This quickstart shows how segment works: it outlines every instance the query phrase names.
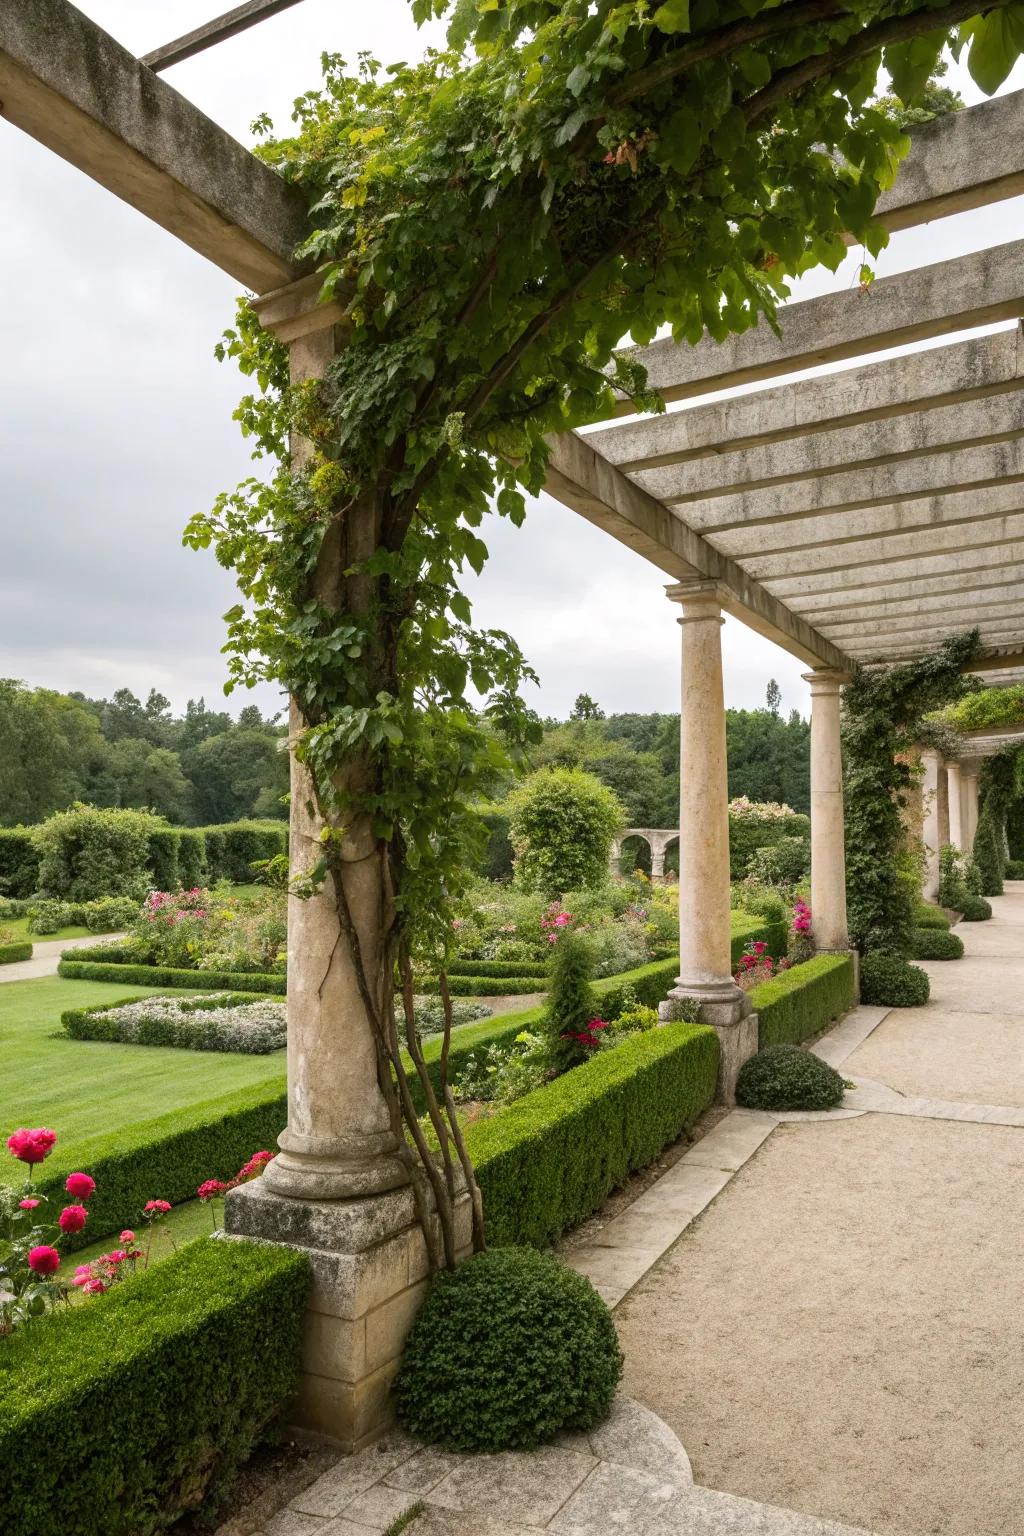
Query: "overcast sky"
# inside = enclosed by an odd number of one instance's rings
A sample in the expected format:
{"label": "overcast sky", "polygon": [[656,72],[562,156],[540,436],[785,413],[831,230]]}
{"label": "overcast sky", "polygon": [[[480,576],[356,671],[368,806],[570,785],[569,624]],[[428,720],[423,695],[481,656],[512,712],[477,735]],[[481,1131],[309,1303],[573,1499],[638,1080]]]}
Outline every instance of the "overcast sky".
{"label": "overcast sky", "polygon": [[[179,533],[190,515],[250,471],[248,452],[230,415],[243,386],[232,366],[215,363],[212,346],[232,315],[238,284],[58,158],[0,120],[0,180],[5,214],[0,269],[4,300],[0,322],[0,672],[39,685],[100,695],[126,684],[141,693],[156,685],[179,708],[190,695],[223,705],[222,613],[235,600],[232,581],[210,554],[183,550]],[[514,632],[542,678],[532,703],[545,714],[564,715],[578,692],[590,692],[608,711],[678,709],[679,634],[659,570],[545,496],[517,532],[495,518],[489,533],[492,562],[471,591],[478,621]],[[167,72],[165,78],[237,137],[250,143],[249,122],[265,110],[286,130],[292,98],[318,83],[320,51],[373,51],[384,63],[417,55],[432,35],[411,25],[408,0],[374,0],[374,5],[305,0],[294,9]],[[897,235],[876,265],[880,276],[1020,236],[1024,199]],[[784,707],[807,711],[801,664],[731,619],[724,629],[727,703],[757,707],[772,675],[782,686]],[[228,7],[222,0],[87,0],[80,8],[139,55]],[[858,256],[839,275],[813,274],[799,296],[851,285]],[[980,95],[958,71],[954,77],[969,102]],[[236,692],[227,705],[234,711],[253,698]],[[267,707],[277,703],[269,689],[255,697]],[[1020,68],[1005,89],[1024,86]]]}

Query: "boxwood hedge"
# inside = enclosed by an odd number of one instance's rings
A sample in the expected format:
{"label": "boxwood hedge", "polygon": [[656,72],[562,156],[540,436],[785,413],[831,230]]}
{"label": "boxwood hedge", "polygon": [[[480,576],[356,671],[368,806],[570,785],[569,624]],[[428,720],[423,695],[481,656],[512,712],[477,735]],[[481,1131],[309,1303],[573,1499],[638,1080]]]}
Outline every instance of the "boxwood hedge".
{"label": "boxwood hedge", "polygon": [[713,1102],[721,1048],[713,1028],[678,1022],[634,1036],[466,1129],[466,1140],[483,1196],[487,1239],[492,1246],[518,1244],[545,1247],[593,1213],[632,1172],[646,1166]]}
{"label": "boxwood hedge", "polygon": [[853,960],[849,955],[822,954],[785,972],[753,989],[750,999],[758,1015],[760,1049],[775,1044],[798,1044],[823,1030],[829,1022],[849,1010],[854,1003],[855,981]]}
{"label": "boxwood hedge", "polygon": [[5,944],[0,944],[0,964],[15,963],[33,958],[33,947],[31,941],[16,941]]}
{"label": "boxwood hedge", "polygon": [[0,1531],[12,1536],[149,1536],[201,1503],[207,1514],[231,1477],[279,1421],[299,1378],[304,1311],[310,1282],[308,1258],[290,1248],[199,1239],[173,1257],[104,1296],[43,1319],[6,1342],[0,1358]]}
{"label": "boxwood hedge", "polygon": [[912,930],[912,957],[916,960],[953,960],[962,958],[964,951],[963,942],[959,936],[951,932],[931,927],[917,927]]}
{"label": "boxwood hedge", "polygon": [[58,965],[58,973],[65,978],[121,983],[130,986],[259,992],[284,996],[287,978],[281,973],[224,972],[155,966],[137,962],[78,958],[83,954],[92,955],[103,952],[98,948],[66,950]]}

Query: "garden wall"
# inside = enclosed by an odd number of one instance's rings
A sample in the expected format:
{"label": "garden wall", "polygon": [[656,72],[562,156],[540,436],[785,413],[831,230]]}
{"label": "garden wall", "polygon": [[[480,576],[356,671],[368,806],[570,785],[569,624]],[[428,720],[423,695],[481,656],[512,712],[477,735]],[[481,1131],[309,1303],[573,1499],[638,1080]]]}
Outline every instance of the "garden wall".
{"label": "garden wall", "polygon": [[202,1239],[108,1294],[37,1321],[4,1343],[0,1370],[0,1529],[4,1536],[71,1536],[100,1531],[145,1536],[166,1529],[175,1516],[208,1501],[233,1475],[283,1413],[299,1378],[304,1314],[310,1281],[308,1259],[291,1248]]}

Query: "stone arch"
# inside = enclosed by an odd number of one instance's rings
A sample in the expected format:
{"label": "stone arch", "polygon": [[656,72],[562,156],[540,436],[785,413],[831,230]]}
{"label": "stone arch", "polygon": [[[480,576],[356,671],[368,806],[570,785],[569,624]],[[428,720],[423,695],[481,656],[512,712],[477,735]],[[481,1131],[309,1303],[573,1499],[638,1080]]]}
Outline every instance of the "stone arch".
{"label": "stone arch", "polygon": [[646,849],[647,858],[632,867],[642,867],[652,880],[663,880],[665,872],[665,854],[674,842],[678,846],[679,832],[675,829],[636,828],[624,828],[613,842],[610,860],[612,876],[617,879],[622,873],[622,862],[627,842],[638,842]]}

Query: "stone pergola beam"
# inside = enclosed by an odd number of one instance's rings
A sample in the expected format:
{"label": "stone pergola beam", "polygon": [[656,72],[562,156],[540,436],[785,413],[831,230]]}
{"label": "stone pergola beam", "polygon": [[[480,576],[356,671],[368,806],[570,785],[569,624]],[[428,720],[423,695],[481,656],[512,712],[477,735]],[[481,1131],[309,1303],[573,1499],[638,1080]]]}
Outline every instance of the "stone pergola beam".
{"label": "stone pergola beam", "polygon": [[0,0],[0,110],[6,119],[120,197],[248,288],[261,292],[286,284],[300,272],[292,254],[307,230],[306,204],[299,193],[66,0]]}
{"label": "stone pergola beam", "polygon": [[[1015,241],[877,281],[865,291],[848,289],[782,307],[778,316],[783,335],[777,337],[763,320],[753,329],[717,342],[706,336],[695,346],[677,345],[669,336],[644,348],[627,349],[624,354],[646,366],[649,386],[659,390],[667,401],[680,400],[844,359],[1021,316],[1024,311],[1024,241]],[[623,401],[622,415],[632,409]]]}
{"label": "stone pergola beam", "polygon": [[822,626],[822,632],[845,649],[852,651],[873,640],[917,637],[935,629],[946,632],[968,630],[976,626],[995,639],[1004,628],[1016,626],[1021,629],[1021,606],[1014,604],[997,611],[958,608],[944,613],[934,612],[916,615],[886,616],[883,629],[877,620],[842,620]]}
{"label": "stone pergola beam", "polygon": [[912,150],[903,162],[894,186],[880,196],[875,213],[890,231],[912,227],[931,220],[983,206],[1024,193],[1024,92],[1018,91],[939,118],[912,131]]}
{"label": "stone pergola beam", "polygon": [[1019,512],[978,524],[966,539],[962,525],[919,529],[885,538],[868,538],[848,544],[821,546],[797,552],[773,553],[750,558],[744,567],[758,580],[828,571],[839,572],[862,572],[891,563],[898,564],[910,559],[926,559],[937,556],[956,558],[966,542],[973,558],[985,546],[996,548],[1024,539],[1024,513]]}
{"label": "stone pergola beam", "polygon": [[1008,588],[993,588],[991,596],[987,593],[956,595],[941,593],[925,597],[905,598],[895,595],[870,603],[856,603],[839,607],[835,603],[815,611],[814,625],[830,636],[838,630],[866,624],[878,626],[883,608],[886,628],[905,627],[904,622],[926,622],[930,614],[951,619],[984,614],[987,619],[1024,611],[1024,587]]}
{"label": "stone pergola beam", "polygon": [[673,469],[661,469],[645,473],[645,489],[670,506],[678,506],[689,524],[703,532],[729,530],[804,518],[824,511],[843,512],[929,496],[940,498],[972,488],[981,489],[1024,480],[1024,456],[1016,439],[953,449],[947,452],[897,459],[892,462],[801,479],[792,485],[783,484],[691,501],[664,492],[654,477],[675,476]]}
{"label": "stone pergola beam", "polygon": [[870,564],[859,572],[844,567],[795,575],[783,574],[762,583],[788,606],[793,597],[812,596],[818,601],[836,594],[867,591],[874,595],[885,589],[896,591],[901,584],[948,578],[958,580],[984,573],[999,581],[1005,581],[1008,571],[1024,560],[1024,541],[1017,540],[1004,547],[976,547],[973,542],[969,550],[921,557],[904,557],[887,564],[883,572],[872,571]]}
{"label": "stone pergola beam", "polygon": [[854,510],[826,509],[819,515],[806,515],[723,529],[700,528],[716,547],[734,558],[819,548],[826,545],[834,549],[851,546],[868,537],[882,538],[916,529],[951,528],[984,523],[1024,510],[1024,473],[1019,480],[975,490],[964,489],[890,503],[882,502]]}
{"label": "stone pergola beam", "polygon": [[[874,424],[868,431],[862,423],[747,449],[730,450],[725,444],[721,454],[685,464],[634,472],[634,479],[668,504],[679,505],[717,497],[727,497],[785,486],[793,496],[792,486],[808,482],[808,500],[832,498],[833,476],[838,483],[843,472],[889,466],[920,458],[931,464],[935,455],[1006,442],[1024,435],[1024,391],[1017,389],[1009,393],[902,414]],[[956,473],[955,460],[948,466]]]}
{"label": "stone pergola beam", "polygon": [[849,604],[838,610],[834,601],[809,595],[790,598],[786,604],[813,624],[834,617],[839,610],[846,617],[876,617],[880,608],[893,612],[947,611],[951,607],[967,606],[972,609],[1012,599],[1024,605],[1024,584],[1008,584],[1005,571],[997,570],[987,574],[983,572],[965,576],[955,571],[947,574],[903,583],[894,588],[883,586],[862,592]]}
{"label": "stone pergola beam", "polygon": [[563,433],[553,440],[545,488],[551,496],[609,533],[679,581],[713,580],[730,594],[726,609],[760,634],[811,665],[843,669],[847,664],[842,652],[766,592],[750,575],[718,551],[615,467],[604,461],[587,440],[574,433]]}
{"label": "stone pergola beam", "polygon": [[841,428],[888,421],[945,404],[979,399],[1024,387],[1024,341],[1020,324],[1012,329],[943,345],[893,359],[875,360],[823,377],[789,382],[729,400],[691,406],[621,425],[603,427],[592,435],[601,455],[627,472],[709,458]]}
{"label": "stone pergola beam", "polygon": [[[845,636],[842,643],[849,655],[857,656],[881,654],[888,649],[903,649],[913,644],[919,653],[922,648],[929,649],[940,642],[945,636],[970,632],[976,625],[969,619],[963,619],[958,622],[950,621],[924,624],[908,633],[896,633],[869,631],[860,636]],[[983,630],[983,638],[992,645],[1012,643],[1021,633],[1023,627],[1018,618],[993,624],[988,631]]]}

